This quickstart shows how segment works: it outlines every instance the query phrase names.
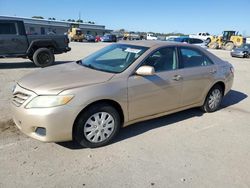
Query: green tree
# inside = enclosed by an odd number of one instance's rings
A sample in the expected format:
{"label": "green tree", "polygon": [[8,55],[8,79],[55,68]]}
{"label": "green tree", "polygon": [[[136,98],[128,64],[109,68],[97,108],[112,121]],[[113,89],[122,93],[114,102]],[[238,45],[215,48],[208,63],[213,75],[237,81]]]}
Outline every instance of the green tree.
{"label": "green tree", "polygon": [[75,22],[82,23],[83,23],[83,20],[79,19]]}

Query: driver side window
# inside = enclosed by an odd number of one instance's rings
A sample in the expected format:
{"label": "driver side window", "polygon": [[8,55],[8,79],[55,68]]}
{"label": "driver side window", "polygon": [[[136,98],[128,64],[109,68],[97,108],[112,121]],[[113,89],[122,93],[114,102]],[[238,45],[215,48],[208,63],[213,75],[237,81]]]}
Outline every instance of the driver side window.
{"label": "driver side window", "polygon": [[177,69],[178,65],[177,64],[176,51],[174,47],[166,47],[158,50],[148,57],[145,62],[144,65],[146,65],[154,67],[155,71],[155,72],[159,72],[173,70]]}

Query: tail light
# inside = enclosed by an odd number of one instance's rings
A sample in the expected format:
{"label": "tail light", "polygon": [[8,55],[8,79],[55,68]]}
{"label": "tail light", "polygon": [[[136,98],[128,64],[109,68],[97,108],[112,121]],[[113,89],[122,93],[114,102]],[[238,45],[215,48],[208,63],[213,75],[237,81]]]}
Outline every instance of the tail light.
{"label": "tail light", "polygon": [[65,43],[68,44],[69,43],[69,39],[68,36],[65,36]]}

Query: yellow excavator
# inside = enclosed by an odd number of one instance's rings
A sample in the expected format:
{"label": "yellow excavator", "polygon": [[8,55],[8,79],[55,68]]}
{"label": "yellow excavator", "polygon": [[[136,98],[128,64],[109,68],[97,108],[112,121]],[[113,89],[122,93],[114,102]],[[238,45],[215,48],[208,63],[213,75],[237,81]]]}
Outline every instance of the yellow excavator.
{"label": "yellow excavator", "polygon": [[216,36],[211,38],[211,42],[208,45],[209,48],[214,49],[223,49],[231,51],[234,47],[238,47],[245,43],[245,38],[244,38],[240,35],[238,35],[238,32],[234,31],[223,31],[222,36]]}
{"label": "yellow excavator", "polygon": [[68,36],[70,40],[71,41],[75,41],[82,42],[84,38],[84,35],[80,28],[74,27],[73,27],[69,29],[68,32]]}

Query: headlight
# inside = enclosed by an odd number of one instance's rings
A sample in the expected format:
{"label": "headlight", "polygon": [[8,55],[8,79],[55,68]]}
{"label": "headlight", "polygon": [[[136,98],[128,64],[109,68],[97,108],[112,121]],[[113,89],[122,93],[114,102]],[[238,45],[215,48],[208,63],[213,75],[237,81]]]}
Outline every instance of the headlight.
{"label": "headlight", "polygon": [[31,100],[26,106],[26,108],[46,108],[59,106],[67,104],[73,97],[73,95],[66,95],[62,96],[38,96]]}

